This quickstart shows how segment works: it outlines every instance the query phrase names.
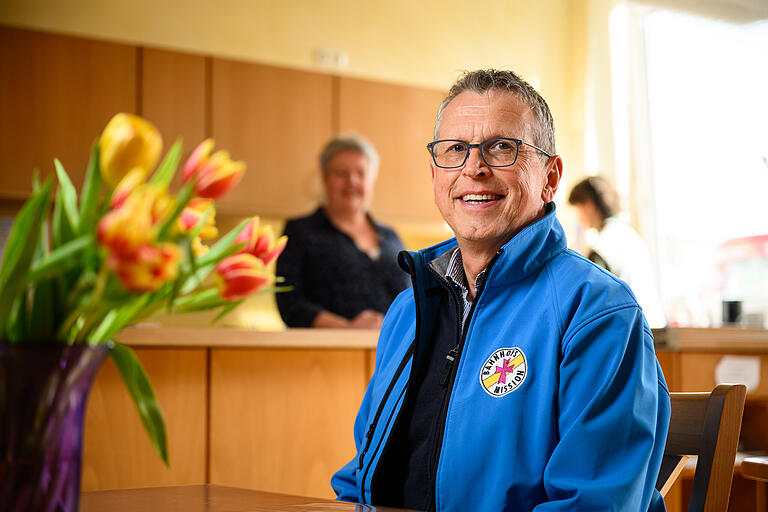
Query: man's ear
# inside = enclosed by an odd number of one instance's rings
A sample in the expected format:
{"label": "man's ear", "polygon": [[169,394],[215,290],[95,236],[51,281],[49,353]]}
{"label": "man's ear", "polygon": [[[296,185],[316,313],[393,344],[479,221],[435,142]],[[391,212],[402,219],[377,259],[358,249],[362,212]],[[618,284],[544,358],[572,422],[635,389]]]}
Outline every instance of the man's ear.
{"label": "man's ear", "polygon": [[546,172],[544,185],[541,196],[543,203],[548,203],[554,200],[562,176],[563,166],[562,158],[558,155],[554,155],[547,163],[545,172]]}
{"label": "man's ear", "polygon": [[430,162],[431,179],[434,186],[435,176],[435,167],[433,162]]}

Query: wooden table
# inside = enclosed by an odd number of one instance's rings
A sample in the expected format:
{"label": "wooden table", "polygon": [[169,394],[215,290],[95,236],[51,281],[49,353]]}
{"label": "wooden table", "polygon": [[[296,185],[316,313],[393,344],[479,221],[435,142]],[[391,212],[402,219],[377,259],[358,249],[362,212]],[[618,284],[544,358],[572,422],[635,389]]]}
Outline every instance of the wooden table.
{"label": "wooden table", "polygon": [[331,511],[348,512],[387,512],[404,511],[399,509],[361,505],[318,498],[303,497],[280,494],[216,485],[194,485],[83,492],[81,496],[80,512],[270,512],[279,511],[302,512],[327,512]]}
{"label": "wooden table", "polygon": [[768,457],[763,456],[761,457],[749,457],[744,459],[741,466],[741,473],[743,477],[756,481],[756,510],[759,512],[768,512],[768,502],[766,499],[766,487],[768,487]]}

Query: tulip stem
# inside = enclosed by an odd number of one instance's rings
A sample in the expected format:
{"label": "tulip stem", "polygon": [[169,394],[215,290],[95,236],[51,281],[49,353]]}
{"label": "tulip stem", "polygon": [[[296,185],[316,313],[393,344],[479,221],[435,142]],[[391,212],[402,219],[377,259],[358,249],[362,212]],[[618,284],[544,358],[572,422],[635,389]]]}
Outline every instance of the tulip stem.
{"label": "tulip stem", "polygon": [[101,266],[95,282],[93,291],[86,305],[81,309],[86,315],[81,326],[79,326],[77,334],[75,336],[75,342],[83,342],[92,329],[104,316],[103,311],[99,313],[99,306],[106,284],[109,270],[105,260]]}

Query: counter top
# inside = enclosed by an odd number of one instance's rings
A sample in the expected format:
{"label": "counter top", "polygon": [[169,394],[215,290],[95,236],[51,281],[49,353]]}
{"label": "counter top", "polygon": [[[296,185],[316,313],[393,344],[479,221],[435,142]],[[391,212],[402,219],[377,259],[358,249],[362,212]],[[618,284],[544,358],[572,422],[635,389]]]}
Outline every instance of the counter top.
{"label": "counter top", "polygon": [[[115,338],[126,344],[137,347],[253,348],[298,348],[375,349],[378,337],[378,330],[337,329],[288,329],[280,331],[259,331],[251,329],[219,327],[174,327],[136,326],[125,329]],[[666,328],[653,330],[656,348],[663,350],[702,351],[720,351],[768,353],[768,330],[741,328]]]}
{"label": "counter top", "polygon": [[669,327],[661,329],[653,329],[654,340],[657,349],[666,349],[688,351],[721,351],[725,350],[736,352],[768,352],[768,330],[753,328],[725,327],[719,328],[691,328]]}
{"label": "counter top", "polygon": [[340,349],[375,349],[378,337],[378,330],[338,329],[289,329],[281,331],[259,331],[248,329],[213,327],[208,328],[135,326],[126,329],[116,336],[117,341],[136,347],[225,348],[317,348]]}

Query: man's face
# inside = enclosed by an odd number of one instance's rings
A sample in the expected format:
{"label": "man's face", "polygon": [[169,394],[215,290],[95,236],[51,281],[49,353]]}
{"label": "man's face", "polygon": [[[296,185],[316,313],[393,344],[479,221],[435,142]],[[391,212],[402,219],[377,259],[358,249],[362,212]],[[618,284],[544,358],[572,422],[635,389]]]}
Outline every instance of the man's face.
{"label": "man's face", "polygon": [[327,172],[324,179],[324,185],[327,207],[334,211],[364,212],[368,209],[373,193],[373,182],[368,158],[360,152],[352,150],[344,150],[333,156],[329,162]]}
{"label": "man's face", "polygon": [[[442,215],[454,232],[460,244],[465,242],[490,244],[497,249],[523,228],[543,215],[545,204],[554,198],[562,171],[562,160],[557,156],[548,159],[530,146],[521,145],[516,163],[512,167],[496,168],[487,166],[482,159],[478,148],[471,148],[469,156],[463,167],[456,169],[442,169],[431,163],[435,202]],[[492,137],[516,138],[532,143],[531,126],[535,119],[533,112],[513,94],[493,90],[485,93],[463,92],[451,101],[445,110],[439,127],[437,139],[457,139],[476,144]]]}

